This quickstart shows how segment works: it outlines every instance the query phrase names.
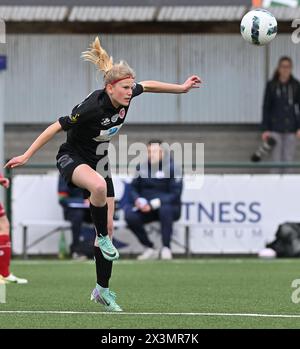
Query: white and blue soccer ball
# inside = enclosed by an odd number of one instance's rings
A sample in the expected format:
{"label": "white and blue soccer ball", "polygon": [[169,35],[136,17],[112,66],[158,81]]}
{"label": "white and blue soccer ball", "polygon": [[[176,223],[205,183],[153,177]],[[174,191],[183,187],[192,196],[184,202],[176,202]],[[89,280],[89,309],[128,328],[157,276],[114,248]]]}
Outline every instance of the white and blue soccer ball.
{"label": "white and blue soccer ball", "polygon": [[249,11],[242,19],[240,27],[241,34],[244,39],[248,42],[255,45],[265,45],[272,41],[275,37],[277,33],[277,21],[275,17],[268,11],[264,9],[254,9],[256,10]]}

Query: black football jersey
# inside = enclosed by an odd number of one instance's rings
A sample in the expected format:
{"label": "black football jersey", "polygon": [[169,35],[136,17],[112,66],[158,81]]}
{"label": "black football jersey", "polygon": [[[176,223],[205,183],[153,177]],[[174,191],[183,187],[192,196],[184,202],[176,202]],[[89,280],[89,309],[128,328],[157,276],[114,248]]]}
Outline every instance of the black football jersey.
{"label": "black football jersey", "polygon": [[[60,148],[59,153],[64,152],[70,152],[77,153],[93,167],[95,167],[98,161],[103,158],[103,154],[97,155],[97,149],[100,143],[108,143],[112,137],[118,133],[124,122],[130,105],[115,108],[104,89],[92,92],[84,101],[73,108],[71,115],[62,117],[58,120],[64,131],[67,131],[67,141]],[[143,86],[140,84],[135,84],[133,91],[132,98],[140,95],[143,91]]]}

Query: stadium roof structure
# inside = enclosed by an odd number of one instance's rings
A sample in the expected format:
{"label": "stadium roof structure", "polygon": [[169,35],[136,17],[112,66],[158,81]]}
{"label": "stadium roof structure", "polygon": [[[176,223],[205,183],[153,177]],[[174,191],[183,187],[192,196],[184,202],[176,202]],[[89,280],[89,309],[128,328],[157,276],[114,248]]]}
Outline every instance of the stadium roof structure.
{"label": "stadium roof structure", "polygon": [[23,6],[49,6],[49,3],[54,6],[66,6],[70,7],[77,6],[160,6],[192,6],[190,5],[199,6],[205,6],[209,5],[216,6],[240,5],[251,6],[252,0],[45,0],[0,0],[0,5]]}
{"label": "stadium roof structure", "polygon": [[[53,0],[49,1],[35,0],[0,0],[0,18],[8,22],[35,22],[37,21],[64,22],[160,22],[227,21],[235,21],[240,20],[242,16],[251,6],[251,0],[188,0],[184,1],[176,0],[144,0],[143,2],[135,0],[128,0],[124,1],[120,0]],[[274,7],[271,11],[279,21],[287,21],[300,17],[300,8]]]}
{"label": "stadium roof structure", "polygon": [[0,18],[6,21],[65,21],[94,22],[98,21],[105,22],[114,21],[133,22],[174,21],[215,21],[222,20],[233,21],[239,19],[245,11],[246,7],[251,5],[251,0],[188,0],[184,1],[176,0],[146,0],[142,2],[135,0],[112,0],[108,1],[100,0],[52,0],[47,2],[40,0],[0,0]]}
{"label": "stadium roof structure", "polygon": [[[145,33],[206,32],[236,32],[241,18],[252,7],[252,0],[131,0],[20,0],[0,0],[0,18],[7,24],[6,29],[7,33],[89,33],[93,32],[134,33]],[[300,8],[273,7],[272,12],[281,24],[281,32],[289,32],[291,28],[289,21],[300,17]]]}

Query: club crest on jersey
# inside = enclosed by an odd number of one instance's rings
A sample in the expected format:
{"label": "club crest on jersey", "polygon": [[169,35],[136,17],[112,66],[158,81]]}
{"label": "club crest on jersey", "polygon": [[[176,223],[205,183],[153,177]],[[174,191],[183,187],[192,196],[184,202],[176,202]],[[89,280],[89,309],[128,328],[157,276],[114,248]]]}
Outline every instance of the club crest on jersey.
{"label": "club crest on jersey", "polygon": [[111,117],[111,122],[115,123],[118,119],[119,118],[119,114],[116,114]]}
{"label": "club crest on jersey", "polygon": [[119,116],[122,120],[125,116],[126,112],[125,113],[125,108],[122,108],[119,112]]}
{"label": "club crest on jersey", "polygon": [[80,114],[76,113],[78,114],[72,115],[70,115],[69,118],[71,123],[76,123],[78,120],[78,118]]}
{"label": "club crest on jersey", "polygon": [[111,121],[110,120],[107,116],[106,118],[101,121],[101,125],[104,126],[108,126],[106,125],[110,124]]}

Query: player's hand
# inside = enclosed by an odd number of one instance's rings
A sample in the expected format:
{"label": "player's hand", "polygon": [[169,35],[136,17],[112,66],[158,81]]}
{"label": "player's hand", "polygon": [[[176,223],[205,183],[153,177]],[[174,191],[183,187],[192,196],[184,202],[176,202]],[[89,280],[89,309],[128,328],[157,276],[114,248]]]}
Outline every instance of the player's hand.
{"label": "player's hand", "polygon": [[271,135],[270,131],[267,131],[263,132],[262,136],[262,140],[264,141],[268,141],[267,140],[270,136]]}
{"label": "player's hand", "polygon": [[15,157],[10,160],[5,164],[4,168],[13,168],[24,165],[28,160],[28,158],[24,155],[19,156]]}
{"label": "player's hand", "polygon": [[8,187],[9,189],[9,186],[10,182],[8,178],[1,178],[0,181],[0,183],[3,187],[7,189]]}
{"label": "player's hand", "polygon": [[146,205],[141,208],[140,209],[141,212],[146,213],[151,211],[151,206],[148,204]]}
{"label": "player's hand", "polygon": [[183,86],[183,92],[186,93],[191,89],[193,88],[197,88],[201,87],[199,86],[202,82],[202,81],[199,76],[193,75],[186,80],[182,86]]}
{"label": "player's hand", "polygon": [[135,202],[135,207],[140,210],[142,211],[142,209],[146,204],[147,206],[148,202],[145,198],[140,197],[136,199]]}
{"label": "player's hand", "polygon": [[297,138],[300,139],[300,129],[298,129],[296,133]]}

